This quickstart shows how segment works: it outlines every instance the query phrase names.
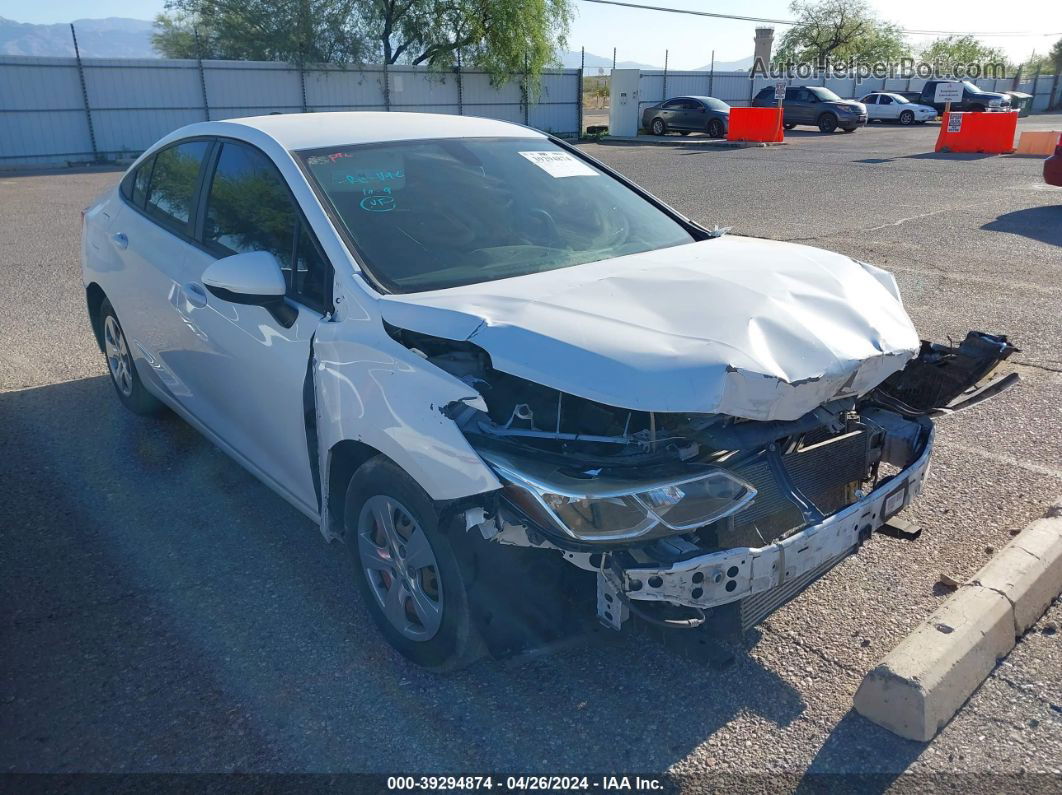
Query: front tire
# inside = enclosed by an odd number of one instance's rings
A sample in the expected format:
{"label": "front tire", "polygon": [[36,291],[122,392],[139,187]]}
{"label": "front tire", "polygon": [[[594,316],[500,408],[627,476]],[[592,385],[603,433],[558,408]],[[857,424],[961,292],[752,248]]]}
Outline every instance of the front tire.
{"label": "front tire", "polygon": [[706,130],[707,135],[712,138],[722,138],[724,134],[722,124],[719,119],[713,119],[708,123]]}
{"label": "front tire", "polygon": [[653,135],[660,136],[666,135],[667,127],[663,120],[659,118],[657,118],[652,121],[650,129]]}
{"label": "front tire", "polygon": [[836,116],[831,113],[824,113],[818,118],[817,125],[820,131],[827,134],[832,133],[836,130],[838,125]]}
{"label": "front tire", "polygon": [[[467,667],[483,655],[485,647],[474,624],[467,593],[465,568],[460,563],[461,552],[439,526],[439,517],[431,498],[399,467],[382,455],[365,462],[354,474],[347,489],[344,518],[345,540],[355,568],[354,575],[359,591],[380,632],[396,650],[411,661],[432,671],[445,672]],[[452,541],[468,543],[462,537]]]}
{"label": "front tire", "polygon": [[130,348],[123,329],[109,300],[104,299],[100,309],[100,319],[104,352],[112,384],[119,399],[126,408],[135,414],[143,416],[154,416],[159,414],[165,406],[153,395],[146,390],[137,372]]}
{"label": "front tire", "polygon": [[899,117],[899,123],[904,126],[908,126],[912,124],[915,120],[914,114],[912,111],[906,110],[901,113]]}

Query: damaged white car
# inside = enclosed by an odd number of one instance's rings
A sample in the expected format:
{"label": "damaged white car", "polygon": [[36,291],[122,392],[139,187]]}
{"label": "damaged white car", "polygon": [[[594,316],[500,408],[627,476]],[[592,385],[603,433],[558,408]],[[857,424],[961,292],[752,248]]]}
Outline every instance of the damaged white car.
{"label": "damaged white car", "polygon": [[428,114],[326,113],[200,123],[173,132],[138,158],[118,186],[85,211],[82,255],[89,316],[121,402],[139,414],[170,407],[351,551],[353,577],[386,639],[415,662],[440,670],[519,648],[525,637],[552,637],[572,615],[595,616],[617,631],[630,619],[701,631],[747,630],[849,554],[920,493],[929,467],[934,414],[971,405],[1009,385],[1014,375],[976,387],[1014,348],[1004,337],[972,332],[959,347],[920,343],[890,274],[844,256],[810,247],[728,235],[698,226],[578,149],[537,131],[500,121]]}

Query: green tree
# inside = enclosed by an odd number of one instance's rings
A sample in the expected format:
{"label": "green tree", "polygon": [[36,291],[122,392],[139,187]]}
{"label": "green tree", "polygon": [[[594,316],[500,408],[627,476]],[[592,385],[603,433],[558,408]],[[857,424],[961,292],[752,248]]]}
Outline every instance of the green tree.
{"label": "green tree", "polygon": [[919,53],[922,60],[931,63],[939,63],[943,72],[952,72],[955,66],[975,63],[983,65],[994,64],[1007,65],[1006,55],[1001,49],[990,47],[971,35],[951,35],[935,40],[922,48]]}
{"label": "green tree", "polygon": [[781,64],[811,63],[821,68],[832,62],[853,60],[866,63],[883,62],[893,64],[909,54],[909,48],[898,25],[879,19],[866,0],[794,0],[789,7],[798,23],[782,36],[774,61]]}
{"label": "green tree", "polygon": [[296,63],[333,63],[359,61],[368,50],[361,15],[363,3],[359,0],[167,0],[167,13],[156,16],[153,46],[167,58],[193,58],[200,54],[205,58],[251,60],[278,60]]}
{"label": "green tree", "polygon": [[193,27],[198,30],[203,57],[330,63],[378,61],[449,68],[455,65],[460,51],[463,64],[488,71],[497,82],[526,70],[535,77],[553,62],[555,52],[564,47],[572,15],[571,0],[167,0],[167,11],[156,19],[157,31],[153,39],[156,49],[167,57],[196,57]]}

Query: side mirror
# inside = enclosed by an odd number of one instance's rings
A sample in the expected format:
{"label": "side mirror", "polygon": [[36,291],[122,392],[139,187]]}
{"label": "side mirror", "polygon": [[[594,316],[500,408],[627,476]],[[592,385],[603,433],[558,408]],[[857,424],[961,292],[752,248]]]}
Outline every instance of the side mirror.
{"label": "side mirror", "polygon": [[298,317],[297,310],[285,302],[287,286],[278,261],[272,253],[265,251],[256,251],[236,254],[218,260],[207,267],[202,276],[203,283],[212,294],[222,300],[236,304],[262,306],[285,328],[290,328]]}
{"label": "side mirror", "polygon": [[703,106],[699,108],[699,112],[703,114],[706,113],[706,108],[704,108]]}

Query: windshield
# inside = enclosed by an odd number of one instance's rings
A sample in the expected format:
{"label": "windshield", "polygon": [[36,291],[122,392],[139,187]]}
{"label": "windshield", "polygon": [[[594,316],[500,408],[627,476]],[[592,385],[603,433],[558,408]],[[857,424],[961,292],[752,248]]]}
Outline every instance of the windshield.
{"label": "windshield", "polygon": [[969,81],[962,81],[962,85],[966,88],[965,89],[973,93],[983,93],[983,89],[980,88],[971,82]]}
{"label": "windshield", "polygon": [[824,87],[808,87],[808,90],[817,96],[820,101],[832,101],[830,102],[842,101],[840,97],[829,89]]}
{"label": "windshield", "polygon": [[694,238],[675,220],[617,180],[545,139],[446,139],[349,146],[299,153],[327,205],[334,211],[371,276],[394,293],[433,290],[529,274],[693,242]]}

